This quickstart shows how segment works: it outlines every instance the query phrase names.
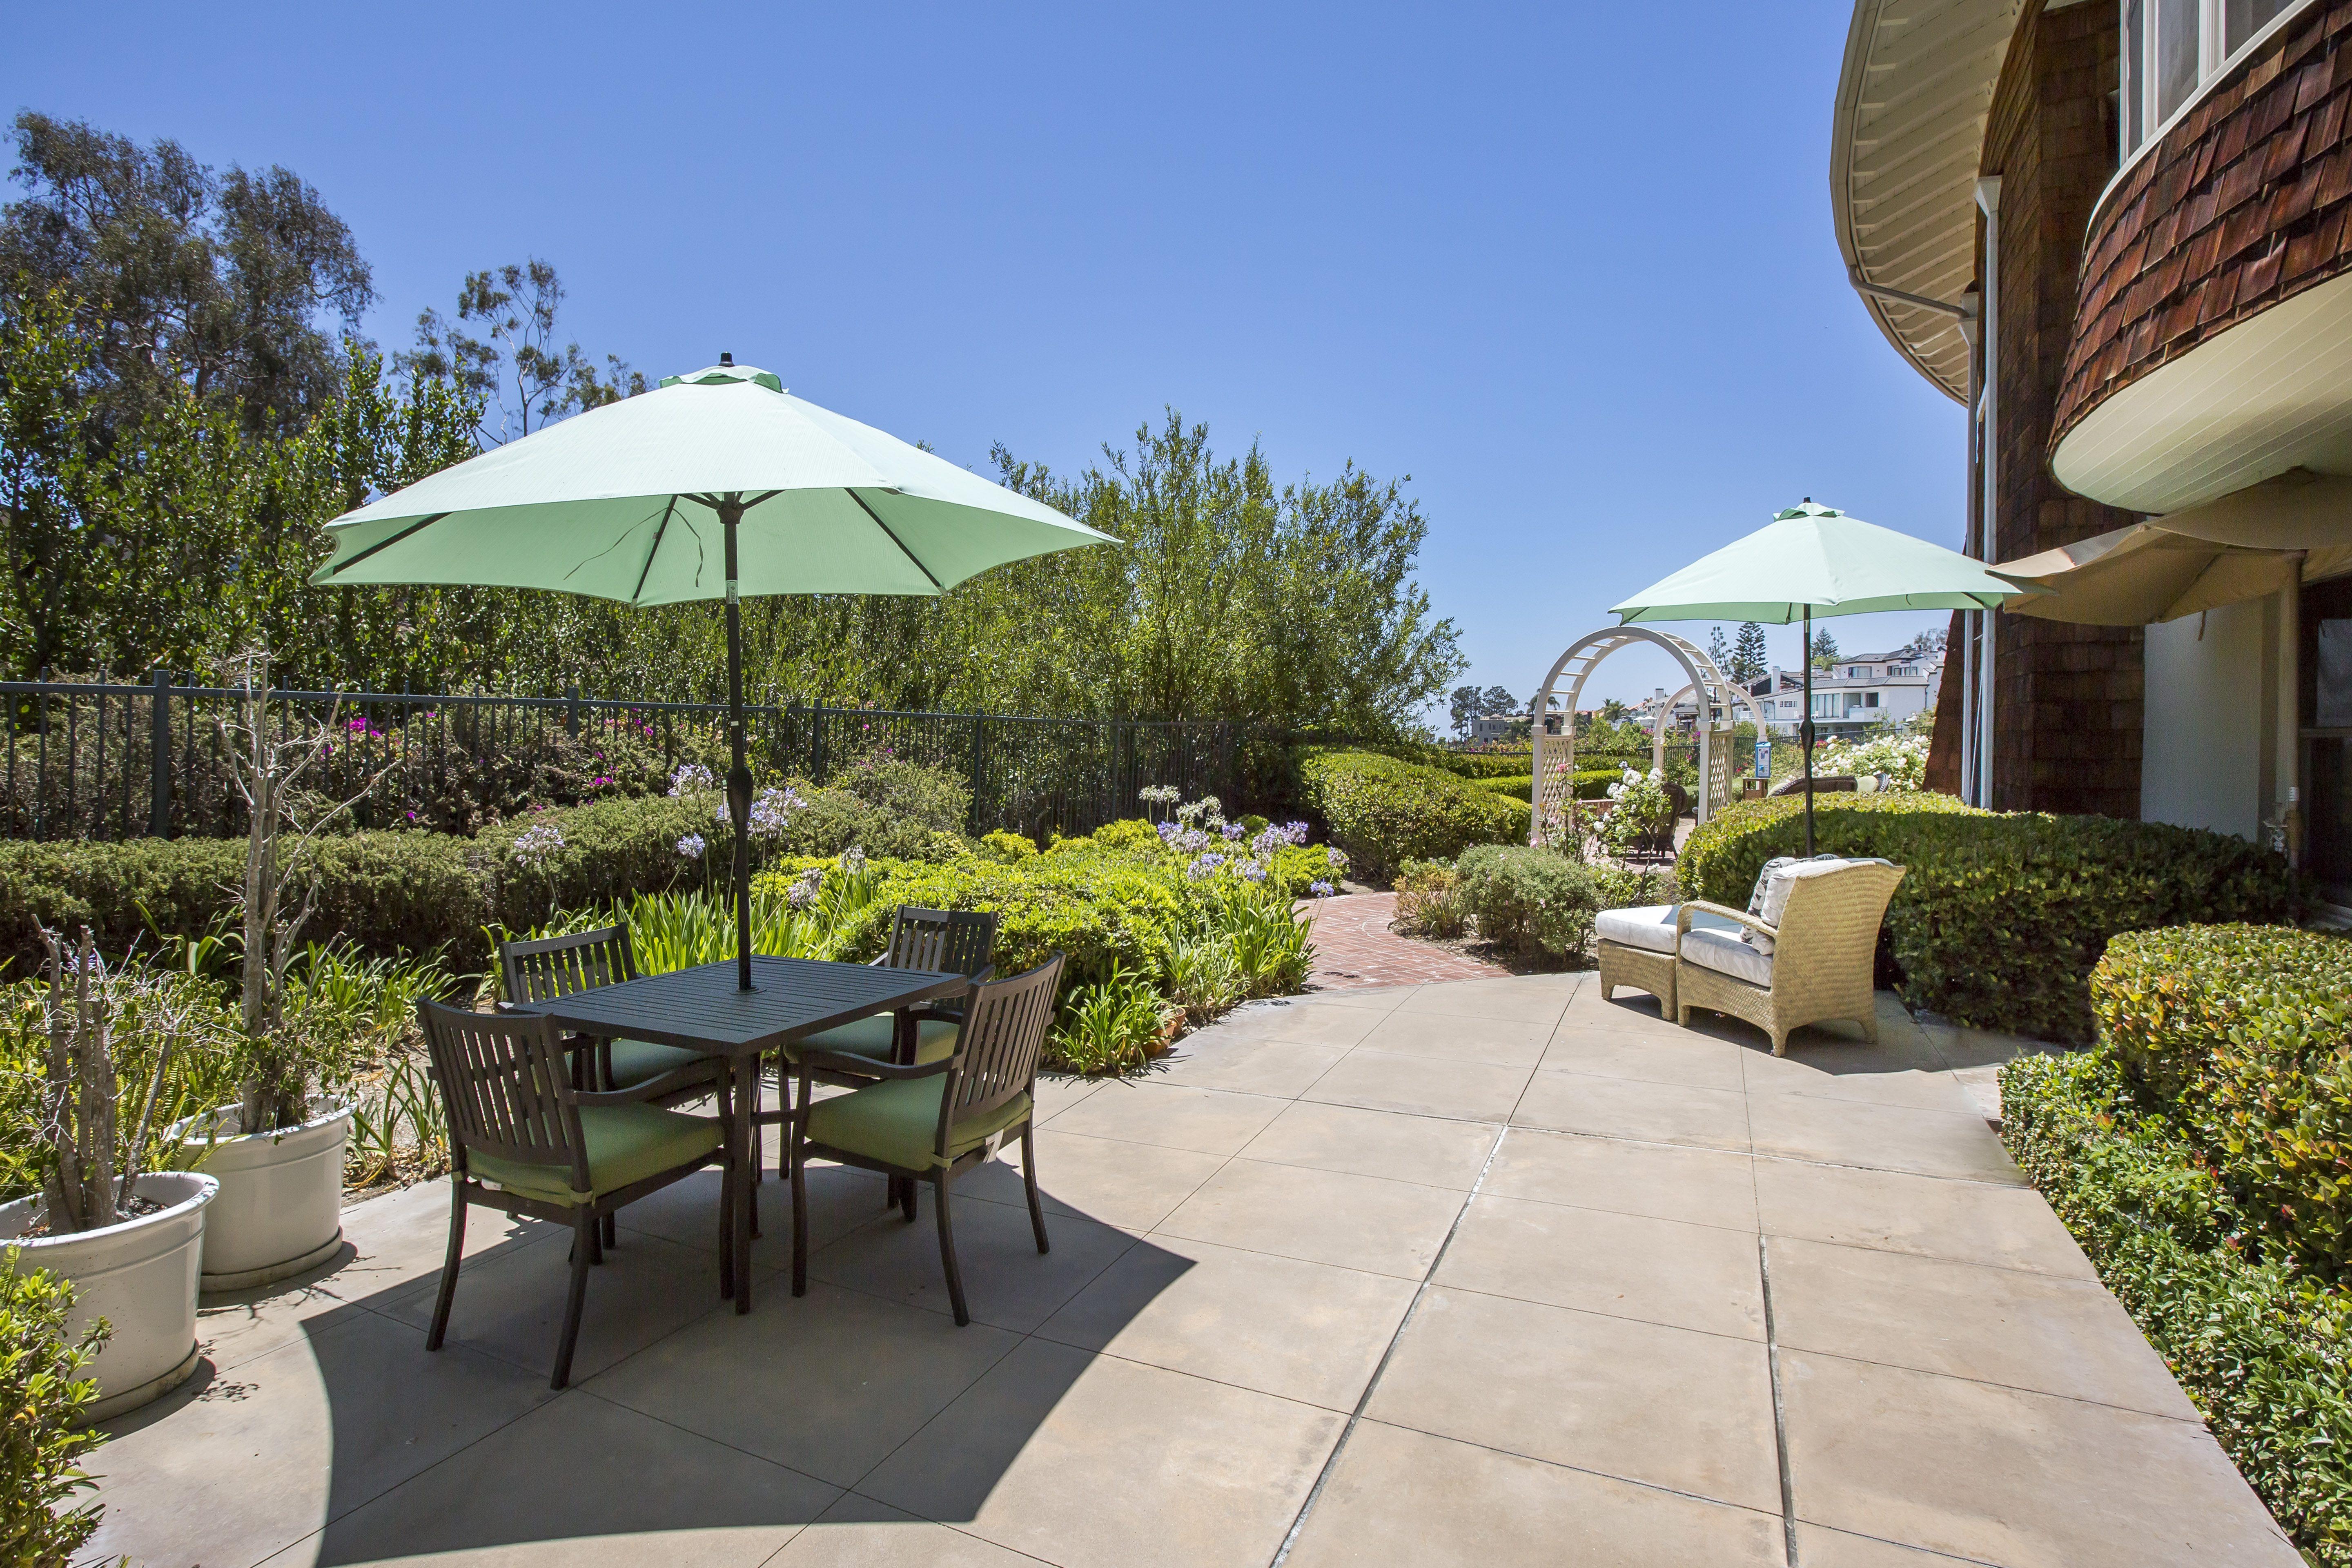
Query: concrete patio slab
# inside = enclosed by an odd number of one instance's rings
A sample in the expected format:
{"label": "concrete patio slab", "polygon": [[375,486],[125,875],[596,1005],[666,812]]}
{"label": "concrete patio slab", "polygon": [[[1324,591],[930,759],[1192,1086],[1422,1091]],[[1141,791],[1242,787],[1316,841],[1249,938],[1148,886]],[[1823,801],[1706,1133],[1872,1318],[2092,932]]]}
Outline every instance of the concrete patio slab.
{"label": "concrete patio slab", "polygon": [[2298,1561],[2063,1229],[2000,1151],[1967,1075],[2016,1045],[1916,1025],[1882,996],[1875,1048],[1847,1029],[1803,1030],[1778,1060],[1757,1030],[1717,1017],[1681,1030],[1636,993],[1604,1005],[1588,974],[1349,990],[1252,1007],[1192,1037],[1139,1083],[1041,1082],[1037,1160],[1053,1250],[1035,1253],[1014,1146],[956,1185],[954,1217],[975,1322],[959,1330],[948,1314],[929,1195],[909,1227],[868,1173],[813,1166],[810,1292],[791,1297],[786,1189],[764,1186],[755,1310],[741,1319],[715,1296],[715,1177],[697,1178],[627,1212],[614,1260],[591,1274],[579,1382],[547,1390],[566,1237],[476,1213],[448,1349],[426,1355],[421,1335],[446,1241],[446,1188],[427,1185],[347,1209],[349,1249],[307,1279],[204,1306],[208,1363],[189,1389],[118,1423],[95,1461],[109,1517],[97,1546],[165,1568],[362,1563],[1082,1565],[1782,1564],[1793,1538],[1805,1568],[1922,1568],[1939,1562],[2294,1565]]}

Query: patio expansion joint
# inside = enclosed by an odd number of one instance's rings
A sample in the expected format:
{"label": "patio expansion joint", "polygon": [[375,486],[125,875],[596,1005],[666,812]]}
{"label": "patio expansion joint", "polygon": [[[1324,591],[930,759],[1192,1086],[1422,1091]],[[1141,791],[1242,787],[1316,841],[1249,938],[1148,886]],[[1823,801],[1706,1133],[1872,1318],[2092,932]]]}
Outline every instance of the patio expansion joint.
{"label": "patio expansion joint", "polygon": [[1759,1232],[1758,1238],[1758,1256],[1768,1363],[1771,1391],[1776,1456],[1788,1568],[1799,1568],[1798,1522],[1790,1456],[1785,1399],[1769,1268],[1769,1237]]}
{"label": "patio expansion joint", "polygon": [[1269,1565],[1279,1568],[1287,1561],[1368,1407],[1395,1356],[1403,1336],[1414,1321],[1442,1264],[1510,1133],[1507,1126],[1489,1150],[1478,1176],[1456,1211],[1444,1239],[1434,1253],[1381,1358]]}

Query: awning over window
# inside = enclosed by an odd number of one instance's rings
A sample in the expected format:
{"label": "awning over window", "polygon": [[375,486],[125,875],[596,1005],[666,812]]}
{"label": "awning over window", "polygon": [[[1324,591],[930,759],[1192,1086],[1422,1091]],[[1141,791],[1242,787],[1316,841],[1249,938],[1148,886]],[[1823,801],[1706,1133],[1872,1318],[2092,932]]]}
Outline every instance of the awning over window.
{"label": "awning over window", "polygon": [[1990,568],[1994,574],[2039,592],[2007,605],[2010,613],[2081,624],[2128,626],[2167,621],[2276,592],[2284,585],[2352,571],[2352,479],[2297,470],[2196,507]]}

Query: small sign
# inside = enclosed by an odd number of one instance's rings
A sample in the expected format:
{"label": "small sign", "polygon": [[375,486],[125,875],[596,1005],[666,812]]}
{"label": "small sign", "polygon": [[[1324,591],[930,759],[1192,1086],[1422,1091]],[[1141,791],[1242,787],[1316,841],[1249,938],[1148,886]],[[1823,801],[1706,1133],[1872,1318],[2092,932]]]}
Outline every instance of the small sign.
{"label": "small sign", "polygon": [[1769,780],[1771,773],[1771,743],[1769,740],[1760,736],[1755,743],[1753,773],[1758,780]]}

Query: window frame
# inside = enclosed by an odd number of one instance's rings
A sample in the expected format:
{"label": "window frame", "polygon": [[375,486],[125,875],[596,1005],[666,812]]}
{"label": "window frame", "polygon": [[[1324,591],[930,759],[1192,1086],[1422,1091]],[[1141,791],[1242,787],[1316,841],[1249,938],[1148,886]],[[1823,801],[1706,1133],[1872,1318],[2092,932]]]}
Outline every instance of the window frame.
{"label": "window frame", "polygon": [[[2119,62],[2118,99],[2129,86],[2136,100],[2117,102],[2118,167],[2098,204],[2101,207],[2116,184],[2224,78],[2231,68],[2307,10],[2317,0],[2294,0],[2234,49],[2225,51],[2226,0],[2198,0],[2197,80],[2180,104],[2160,119],[2157,113],[2162,86],[2158,71],[2163,0],[2137,0],[2143,33],[2134,52],[2130,26],[2133,6],[2128,0],[2118,11],[2119,47],[2127,58]],[[2126,142],[2136,123],[2147,129],[2136,145]]]}

